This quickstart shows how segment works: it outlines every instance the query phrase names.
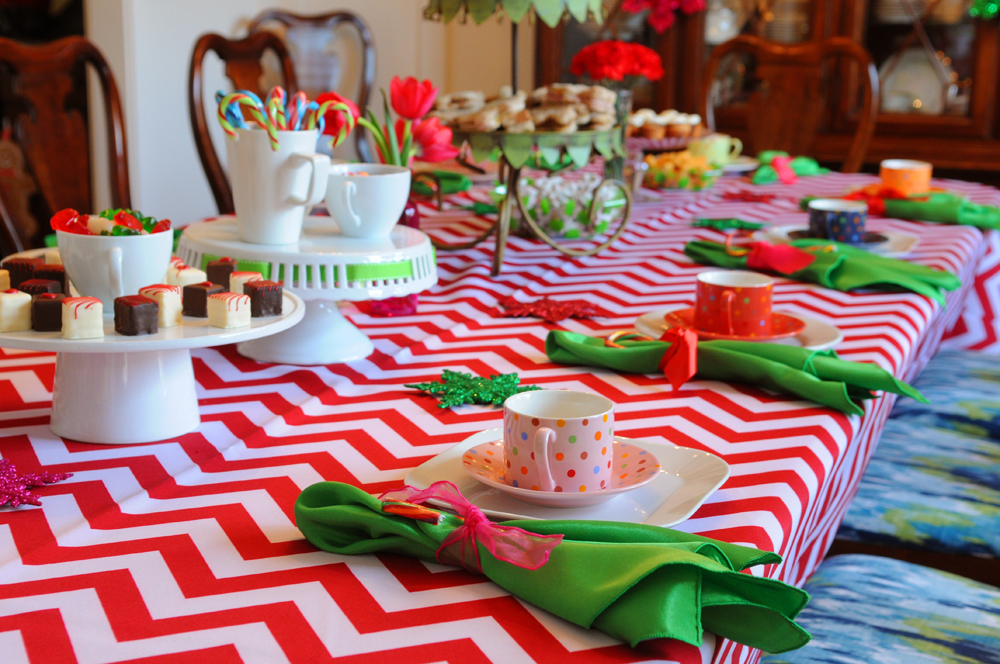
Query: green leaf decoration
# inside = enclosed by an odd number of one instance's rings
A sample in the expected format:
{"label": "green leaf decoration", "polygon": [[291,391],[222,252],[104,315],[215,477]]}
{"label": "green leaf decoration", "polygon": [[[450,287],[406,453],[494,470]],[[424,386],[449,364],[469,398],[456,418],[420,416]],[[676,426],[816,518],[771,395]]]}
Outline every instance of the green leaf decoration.
{"label": "green leaf decoration", "polygon": [[525,17],[532,7],[532,0],[504,0],[503,5],[503,9],[512,22],[519,23]]}
{"label": "green leaf decoration", "polygon": [[604,133],[595,137],[594,142],[594,147],[604,158],[608,159],[612,157],[612,136],[609,134],[603,134]]}
{"label": "green leaf decoration", "polygon": [[589,0],[565,0],[566,6],[571,16],[581,23],[586,23],[589,6]]}
{"label": "green leaf decoration", "polygon": [[488,133],[474,133],[469,135],[469,143],[473,153],[473,157],[477,162],[485,160],[492,152],[496,145],[493,135]]}
{"label": "green leaf decoration", "polygon": [[467,10],[472,19],[478,26],[491,17],[497,11],[497,5],[500,4],[499,0],[466,0],[466,4]]}
{"label": "green leaf decoration", "polygon": [[441,11],[441,18],[442,22],[447,23],[451,21],[461,10],[464,0],[439,0]]}
{"label": "green leaf decoration", "polygon": [[509,134],[503,141],[503,149],[504,155],[509,163],[515,168],[522,167],[532,154],[534,147],[534,141],[531,134]]}
{"label": "green leaf decoration", "polygon": [[533,0],[536,14],[544,23],[550,27],[555,27],[561,19],[565,9],[564,0]]}
{"label": "green leaf decoration", "polygon": [[566,151],[569,155],[577,167],[583,167],[589,162],[593,147],[593,143],[592,136],[572,134],[568,136],[566,147]]}
{"label": "green leaf decoration", "polygon": [[486,378],[474,376],[470,374],[444,370],[440,382],[432,382],[404,385],[404,387],[415,389],[437,397],[439,401],[438,408],[446,408],[468,404],[486,404],[501,405],[508,397],[527,391],[540,390],[538,386],[521,386],[517,373],[496,375]]}

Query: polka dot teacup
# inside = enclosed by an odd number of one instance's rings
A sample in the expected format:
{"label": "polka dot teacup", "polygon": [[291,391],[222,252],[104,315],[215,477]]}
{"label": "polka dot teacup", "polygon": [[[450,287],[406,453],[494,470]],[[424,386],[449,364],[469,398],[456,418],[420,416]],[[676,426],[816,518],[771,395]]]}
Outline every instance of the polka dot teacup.
{"label": "polka dot teacup", "polygon": [[553,390],[541,390],[518,394],[507,399],[504,404],[504,481],[511,486],[543,491],[568,492],[596,491],[609,488],[611,484],[614,431],[614,403],[604,397],[584,392]]}
{"label": "polka dot teacup", "polygon": [[859,201],[836,199],[814,199],[808,203],[809,225],[810,234],[816,237],[829,239],[839,242],[854,244],[858,244],[863,241],[865,234],[866,220],[868,208],[866,203]]}
{"label": "polka dot teacup", "polygon": [[697,278],[695,310],[695,326],[698,330],[719,335],[750,337],[771,335],[773,317],[772,308],[772,293],[773,279],[755,272],[732,270],[713,270],[700,273]]}

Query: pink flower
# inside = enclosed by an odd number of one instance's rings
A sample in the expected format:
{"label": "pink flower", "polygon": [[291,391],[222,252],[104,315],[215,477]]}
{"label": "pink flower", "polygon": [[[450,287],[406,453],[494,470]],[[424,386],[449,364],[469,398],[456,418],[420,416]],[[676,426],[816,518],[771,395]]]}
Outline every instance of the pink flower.
{"label": "pink flower", "polygon": [[424,117],[431,109],[438,90],[433,85],[430,80],[419,81],[412,76],[402,80],[398,76],[393,78],[390,84],[390,99],[393,110],[402,118],[412,120],[417,120]]}
{"label": "pink flower", "polygon": [[[452,144],[453,133],[451,129],[440,124],[439,118],[431,117],[413,123],[411,130],[415,152],[414,158],[420,161],[434,163],[445,161],[456,157],[460,151]],[[396,131],[398,140],[402,143],[405,126],[405,120],[399,119],[396,123]]]}

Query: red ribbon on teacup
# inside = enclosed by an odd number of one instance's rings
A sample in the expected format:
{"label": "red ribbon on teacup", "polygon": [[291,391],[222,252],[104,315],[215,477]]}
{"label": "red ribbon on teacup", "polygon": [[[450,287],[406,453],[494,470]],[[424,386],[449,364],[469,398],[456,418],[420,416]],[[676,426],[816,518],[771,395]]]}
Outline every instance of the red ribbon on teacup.
{"label": "red ribbon on teacup", "polygon": [[733,241],[738,234],[730,234],[725,241],[725,252],[731,256],[746,256],[746,267],[755,270],[774,271],[785,275],[789,275],[810,265],[816,260],[816,255],[790,245],[776,245],[763,241],[755,242],[745,245],[734,245]]}
{"label": "red ribbon on teacup", "polygon": [[[467,500],[453,483],[439,480],[422,491],[409,486],[384,492],[377,498],[384,502],[383,511],[422,520],[420,516],[425,511],[419,506],[431,501],[437,501],[445,504],[463,519],[464,523],[453,530],[442,542],[436,552],[436,559],[443,564],[463,567],[473,573],[482,574],[478,546],[483,545],[495,558],[525,569],[536,570],[548,562],[550,553],[564,539],[562,534],[540,535],[515,527],[494,524],[474,505]],[[405,506],[403,511],[397,510],[401,503]]]}

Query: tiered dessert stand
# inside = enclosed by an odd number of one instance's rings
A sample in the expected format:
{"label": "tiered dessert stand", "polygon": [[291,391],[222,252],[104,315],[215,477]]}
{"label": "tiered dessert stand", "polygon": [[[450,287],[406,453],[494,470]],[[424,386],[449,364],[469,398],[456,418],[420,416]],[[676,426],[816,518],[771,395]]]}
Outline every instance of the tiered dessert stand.
{"label": "tiered dessert stand", "polygon": [[284,293],[282,316],[253,319],[250,327],[227,329],[210,327],[206,319],[185,317],[182,325],[161,329],[156,335],[120,336],[114,330],[113,314],[105,314],[105,336],[101,338],[73,340],[63,339],[60,332],[37,332],[31,331],[0,333],[0,347],[56,353],[55,373],[50,428],[59,436],[83,442],[111,444],[149,443],[179,436],[198,428],[200,420],[190,349],[248,341],[283,331],[299,322],[305,313],[305,305],[296,295]]}
{"label": "tiered dessert stand", "polygon": [[565,157],[577,168],[585,166],[595,151],[606,159],[625,155],[620,126],[607,130],[578,131],[574,133],[540,132],[533,133],[483,132],[453,132],[453,143],[471,150],[474,161],[480,162],[499,151],[500,179],[505,185],[505,197],[499,204],[497,221],[479,236],[466,243],[448,244],[435,241],[434,245],[441,250],[459,250],[471,248],[496,233],[496,244],[491,275],[499,275],[510,230],[513,211],[517,208],[519,217],[536,237],[563,254],[574,257],[595,255],[609,246],[621,236],[629,219],[632,202],[631,190],[623,180],[604,179],[595,191],[595,201],[591,201],[588,214],[593,223],[597,215],[596,193],[607,186],[619,188],[625,200],[619,226],[605,241],[586,250],[565,245],[551,236],[541,227],[524,206],[520,183],[522,169],[539,159],[549,164],[561,164]]}
{"label": "tiered dessert stand", "polygon": [[420,231],[397,225],[388,238],[362,239],[344,237],[331,217],[310,216],[306,218],[299,243],[290,245],[256,245],[240,241],[236,217],[229,216],[213,221],[197,223],[185,228],[177,253],[189,265],[204,269],[209,261],[222,257],[237,258],[239,269],[261,272],[265,278],[283,282],[285,293],[293,293],[307,302],[303,321],[280,334],[241,343],[237,349],[242,355],[258,361],[309,366],[345,362],[367,357],[375,350],[371,340],[341,314],[336,304],[338,300],[358,301],[403,296],[421,292],[437,283],[434,251],[428,237]]}

